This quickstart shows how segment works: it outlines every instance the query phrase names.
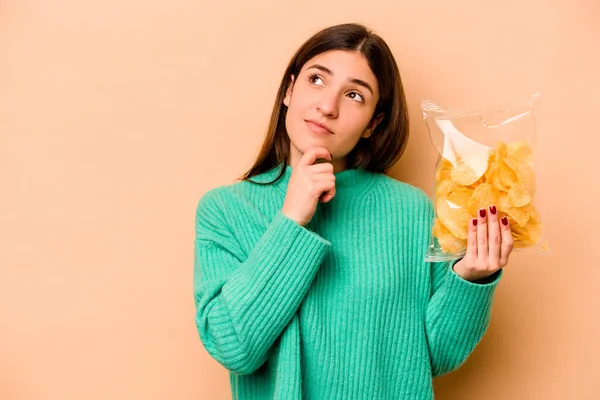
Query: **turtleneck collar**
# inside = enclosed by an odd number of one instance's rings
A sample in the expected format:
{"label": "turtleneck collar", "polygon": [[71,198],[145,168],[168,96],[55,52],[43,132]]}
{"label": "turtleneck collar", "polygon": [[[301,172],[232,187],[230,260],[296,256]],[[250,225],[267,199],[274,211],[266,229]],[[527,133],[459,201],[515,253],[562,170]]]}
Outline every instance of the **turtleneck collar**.
{"label": "turtleneck collar", "polygon": [[[368,186],[376,173],[360,169],[351,168],[338,172],[334,173],[336,180],[336,193],[349,191],[358,193]],[[268,171],[256,176],[250,179],[260,182],[271,182],[279,176],[282,168],[285,168],[282,177],[272,185],[285,195],[287,191],[287,187],[293,170],[291,166],[286,163],[280,163],[278,166]]]}

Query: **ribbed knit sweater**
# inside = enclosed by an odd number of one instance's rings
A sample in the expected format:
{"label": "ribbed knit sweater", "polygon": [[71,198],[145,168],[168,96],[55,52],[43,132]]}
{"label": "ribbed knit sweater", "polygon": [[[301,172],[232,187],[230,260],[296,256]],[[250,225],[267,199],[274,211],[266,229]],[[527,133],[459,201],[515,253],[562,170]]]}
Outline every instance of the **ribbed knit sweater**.
{"label": "ribbed knit sweater", "polygon": [[248,181],[241,181],[211,189],[202,196],[197,205],[194,270],[194,292],[197,331],[206,351],[229,371],[232,398],[241,400],[294,399],[324,400],[433,399],[432,378],[450,372],[462,364],[480,341],[489,324],[494,291],[502,275],[502,269],[484,283],[474,283],[463,279],[452,270],[453,262],[428,263],[424,261],[434,217],[432,202],[421,189],[379,173],[350,169],[336,173],[336,195],[329,203],[319,203],[311,222],[304,228],[281,212],[292,167],[282,165],[251,179],[270,183],[284,167],[285,175],[273,185],[261,186]]}

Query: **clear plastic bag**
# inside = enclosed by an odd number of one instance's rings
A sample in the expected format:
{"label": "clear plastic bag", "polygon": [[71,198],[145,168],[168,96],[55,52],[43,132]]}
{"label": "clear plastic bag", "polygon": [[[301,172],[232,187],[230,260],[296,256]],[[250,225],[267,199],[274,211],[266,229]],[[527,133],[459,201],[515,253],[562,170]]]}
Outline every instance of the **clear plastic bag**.
{"label": "clear plastic bag", "polygon": [[495,205],[498,210],[498,218],[507,217],[512,231],[515,251],[524,250],[549,255],[550,251],[536,201],[536,180],[535,149],[536,125],[534,114],[542,96],[536,92],[526,103],[518,105],[506,105],[480,110],[463,110],[444,107],[427,100],[422,103],[421,110],[432,142],[439,153],[436,165],[434,198],[435,218],[429,248],[426,255],[426,261],[442,261],[462,258],[466,252],[468,225],[471,219],[476,217],[479,209]]}

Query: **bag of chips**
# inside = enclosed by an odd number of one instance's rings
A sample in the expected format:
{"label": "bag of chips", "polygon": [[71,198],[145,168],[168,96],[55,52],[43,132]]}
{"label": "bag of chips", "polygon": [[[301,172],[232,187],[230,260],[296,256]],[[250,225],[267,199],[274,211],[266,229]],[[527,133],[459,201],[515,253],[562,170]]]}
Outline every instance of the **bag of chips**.
{"label": "bag of chips", "polygon": [[515,251],[526,250],[548,255],[550,251],[535,200],[536,190],[535,145],[536,127],[534,113],[542,96],[536,92],[525,104],[509,105],[480,110],[462,110],[440,106],[428,100],[421,104],[422,113],[432,142],[439,153],[435,173],[435,187],[433,199],[435,214],[430,243],[426,256],[426,261],[444,261],[462,258],[466,252],[468,225],[477,215],[479,209],[495,205],[498,210],[498,218],[507,217],[512,231]]}

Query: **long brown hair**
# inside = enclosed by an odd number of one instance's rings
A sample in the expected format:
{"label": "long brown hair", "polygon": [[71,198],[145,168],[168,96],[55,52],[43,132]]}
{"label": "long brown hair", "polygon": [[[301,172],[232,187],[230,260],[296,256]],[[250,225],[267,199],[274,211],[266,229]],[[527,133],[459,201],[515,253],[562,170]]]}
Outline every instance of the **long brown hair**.
{"label": "long brown hair", "polygon": [[347,155],[346,162],[347,168],[356,168],[385,173],[397,162],[406,147],[409,129],[407,106],[398,67],[390,49],[382,38],[361,24],[351,23],[332,26],[316,33],[301,46],[290,61],[283,75],[273,108],[265,139],[254,164],[240,179],[259,184],[271,184],[280,179],[284,172],[284,168],[273,182],[262,183],[251,181],[252,177],[271,170],[289,159],[290,141],[285,126],[287,108],[283,103],[292,74],[297,78],[305,63],[319,54],[333,50],[356,51],[363,55],[377,80],[380,94],[372,119],[383,113],[383,117],[369,138],[361,138],[353,150]]}

